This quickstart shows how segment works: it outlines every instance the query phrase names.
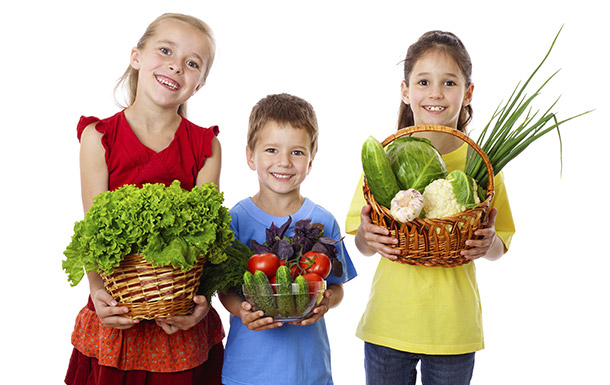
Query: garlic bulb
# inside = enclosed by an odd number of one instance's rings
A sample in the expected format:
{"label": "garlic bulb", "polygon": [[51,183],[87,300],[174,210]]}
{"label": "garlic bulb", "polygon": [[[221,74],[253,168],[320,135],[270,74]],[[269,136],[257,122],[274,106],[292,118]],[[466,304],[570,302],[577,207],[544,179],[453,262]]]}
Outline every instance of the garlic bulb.
{"label": "garlic bulb", "polygon": [[401,190],[395,195],[391,202],[390,212],[394,219],[402,223],[405,223],[419,217],[420,214],[424,206],[424,199],[421,193],[415,189]]}

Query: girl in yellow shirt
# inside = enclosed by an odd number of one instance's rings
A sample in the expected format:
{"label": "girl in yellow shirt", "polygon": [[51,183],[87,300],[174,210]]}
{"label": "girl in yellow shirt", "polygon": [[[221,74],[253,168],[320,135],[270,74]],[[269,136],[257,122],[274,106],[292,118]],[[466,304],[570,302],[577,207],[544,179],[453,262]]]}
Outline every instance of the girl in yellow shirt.
{"label": "girl in yellow shirt", "polygon": [[[447,385],[470,384],[474,365],[474,352],[484,348],[481,309],[474,262],[452,268],[415,266],[392,262],[401,251],[390,247],[398,241],[388,235],[388,230],[371,224],[370,209],[363,197],[361,179],[347,216],[346,231],[355,235],[355,243],[361,253],[368,256],[378,252],[382,256],[373,279],[369,301],[357,329],[357,336],[365,341],[365,365],[367,384],[415,384],[417,363],[421,361],[422,384]],[[401,84],[402,97],[398,128],[424,124],[448,126],[464,132],[472,116],[471,102],[474,88],[471,78],[471,63],[469,55],[460,39],[448,32],[432,31],[424,34],[408,50],[404,63],[404,79]],[[487,227],[474,232],[480,238],[468,241],[469,249],[462,251],[462,255],[474,260],[482,257],[491,260],[499,259],[508,249],[514,230],[514,225],[501,173],[495,176],[495,194],[492,203]],[[428,138],[443,156],[448,170],[464,169],[468,145],[455,136],[436,132],[427,132],[416,135]]]}

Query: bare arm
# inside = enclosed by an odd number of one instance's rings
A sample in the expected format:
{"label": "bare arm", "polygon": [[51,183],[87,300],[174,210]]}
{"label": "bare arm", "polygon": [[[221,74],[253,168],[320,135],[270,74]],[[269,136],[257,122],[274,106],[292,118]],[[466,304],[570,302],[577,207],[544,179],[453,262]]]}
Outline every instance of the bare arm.
{"label": "bare arm", "polygon": [[[80,155],[81,187],[81,194],[84,211],[87,212],[93,203],[93,197],[103,192],[108,190],[108,172],[105,157],[105,150],[101,142],[102,134],[95,129],[96,122],[85,128],[81,136]],[[101,277],[95,272],[91,272],[87,274],[89,282],[91,297],[98,316],[103,324],[107,326],[119,329],[125,329],[131,327],[139,321],[127,318],[121,315],[128,312],[128,308],[124,307],[117,307],[116,301],[106,292]]]}

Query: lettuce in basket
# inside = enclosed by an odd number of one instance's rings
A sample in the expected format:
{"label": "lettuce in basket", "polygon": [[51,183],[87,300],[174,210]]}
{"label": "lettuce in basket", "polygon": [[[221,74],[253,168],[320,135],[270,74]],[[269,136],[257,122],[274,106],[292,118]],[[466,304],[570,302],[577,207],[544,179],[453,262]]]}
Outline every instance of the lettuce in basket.
{"label": "lettuce in basket", "polygon": [[216,264],[222,263],[227,257],[225,250],[231,243],[234,237],[229,227],[230,221],[229,210],[223,206],[223,196],[211,182],[188,191],[181,188],[179,181],[175,181],[169,186],[160,183],[154,184],[146,184],[139,188],[133,185],[125,185],[115,190],[102,193],[94,198],[94,203],[82,221],[76,222],[71,242],[64,252],[66,258],[61,265],[68,275],[69,282],[73,286],[78,284],[86,272],[101,271],[110,275],[126,255],[138,253],[155,266],[172,266],[186,271],[191,269],[203,255],[209,263]]}

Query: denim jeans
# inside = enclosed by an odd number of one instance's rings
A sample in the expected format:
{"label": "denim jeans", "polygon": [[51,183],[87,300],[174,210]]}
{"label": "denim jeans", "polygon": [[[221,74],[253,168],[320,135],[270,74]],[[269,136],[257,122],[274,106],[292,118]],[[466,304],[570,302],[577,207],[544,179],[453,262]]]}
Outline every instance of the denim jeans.
{"label": "denim jeans", "polygon": [[473,373],[475,353],[471,353],[459,355],[430,355],[409,353],[365,342],[365,361],[366,385],[416,385],[417,372],[416,367],[417,363],[421,360],[421,379],[423,385],[469,385]]}

